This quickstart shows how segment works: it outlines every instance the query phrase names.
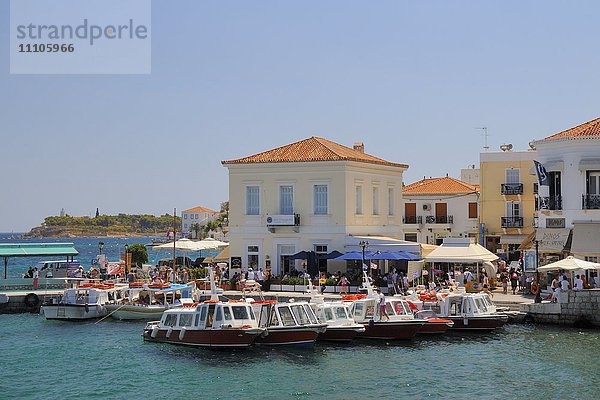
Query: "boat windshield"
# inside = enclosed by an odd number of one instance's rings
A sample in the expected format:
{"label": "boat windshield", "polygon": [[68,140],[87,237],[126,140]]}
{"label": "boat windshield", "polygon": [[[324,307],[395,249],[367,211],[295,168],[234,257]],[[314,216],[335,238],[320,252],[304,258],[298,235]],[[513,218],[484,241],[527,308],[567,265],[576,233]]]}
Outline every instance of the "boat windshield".
{"label": "boat windshield", "polygon": [[247,307],[243,306],[233,306],[232,309],[233,309],[233,313],[234,319],[238,320],[242,320],[249,319]]}
{"label": "boat windshield", "polygon": [[476,311],[475,309],[474,312],[479,313],[487,313],[488,311],[487,305],[485,303],[483,299],[484,298],[475,298],[476,307]]}
{"label": "boat windshield", "polygon": [[303,305],[293,305],[291,307],[293,314],[298,322],[299,324],[304,325],[310,324],[311,322],[306,312],[302,306]]}
{"label": "boat windshield", "polygon": [[315,314],[308,304],[304,304],[304,308],[310,320],[313,324],[318,324],[318,322],[317,318]]}
{"label": "boat windshield", "polygon": [[189,313],[187,314],[181,314],[179,320],[179,324],[177,324],[181,327],[186,326],[192,326],[193,314]]}
{"label": "boat windshield", "polygon": [[337,319],[347,319],[349,318],[345,307],[341,306],[336,306],[335,308],[334,306],[335,315]]}
{"label": "boat windshield", "polygon": [[289,307],[285,306],[286,307],[278,307],[279,314],[281,317],[282,322],[284,326],[292,326],[296,325],[296,323],[293,316],[291,311],[290,311]]}
{"label": "boat windshield", "polygon": [[[404,303],[401,301],[392,301],[391,304],[393,305],[393,309],[395,314],[398,315],[408,315],[409,313],[406,308]],[[390,311],[391,310],[387,310],[389,315]],[[389,305],[390,303],[388,303],[388,307]]]}
{"label": "boat windshield", "polygon": [[323,315],[326,321],[331,321],[335,320],[334,317],[333,310],[332,312],[331,308],[327,307],[322,310],[323,311]]}
{"label": "boat windshield", "polygon": [[175,326],[177,321],[177,314],[173,314],[166,314],[164,321],[164,326]]}
{"label": "boat windshield", "polygon": [[232,320],[232,316],[230,308],[224,306],[223,309],[224,316],[224,320],[228,321]]}

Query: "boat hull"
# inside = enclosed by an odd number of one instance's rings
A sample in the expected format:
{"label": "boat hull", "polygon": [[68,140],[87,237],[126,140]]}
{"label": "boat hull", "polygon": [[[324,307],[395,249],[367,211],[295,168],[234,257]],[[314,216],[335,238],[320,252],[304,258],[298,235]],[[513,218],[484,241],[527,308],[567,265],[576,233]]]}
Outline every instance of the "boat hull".
{"label": "boat hull", "polygon": [[417,333],[425,323],[422,321],[415,321],[407,320],[405,321],[371,321],[368,323],[364,324],[365,328],[365,332],[358,335],[359,338],[382,340],[409,340],[414,338]]}
{"label": "boat hull", "polygon": [[451,330],[469,331],[492,331],[501,327],[507,322],[508,318],[504,315],[487,315],[485,316],[470,317],[454,316],[446,317],[454,322],[454,324]]}
{"label": "boat hull", "polygon": [[183,338],[180,337],[181,329],[175,329],[169,330],[163,328],[159,329],[153,338],[153,329],[145,328],[143,335],[145,341],[175,344],[195,347],[218,348],[243,348],[248,347],[253,344],[255,340],[264,330],[258,329],[210,329],[196,330],[190,329],[185,331]]}
{"label": "boat hull", "polygon": [[278,345],[313,345],[322,329],[313,327],[301,326],[302,327],[295,326],[293,327],[271,327],[267,328],[267,334],[256,339],[256,344],[277,346]]}
{"label": "boat hull", "polygon": [[107,305],[106,307],[111,317],[118,320],[143,320],[148,321],[155,320],[159,320],[167,307],[142,306],[130,305],[123,306],[115,305]]}
{"label": "boat hull", "polygon": [[431,318],[425,321],[427,321],[418,332],[418,334],[439,334],[447,332],[454,324],[452,320],[446,319]]}
{"label": "boat hull", "polygon": [[105,307],[101,305],[69,304],[64,305],[43,305],[40,311],[46,320],[86,320],[100,318],[107,315],[107,311]]}
{"label": "boat hull", "polygon": [[334,327],[328,326],[325,332],[320,333],[317,338],[317,340],[322,341],[345,342],[351,341],[357,337],[360,333],[364,332],[364,327]]}

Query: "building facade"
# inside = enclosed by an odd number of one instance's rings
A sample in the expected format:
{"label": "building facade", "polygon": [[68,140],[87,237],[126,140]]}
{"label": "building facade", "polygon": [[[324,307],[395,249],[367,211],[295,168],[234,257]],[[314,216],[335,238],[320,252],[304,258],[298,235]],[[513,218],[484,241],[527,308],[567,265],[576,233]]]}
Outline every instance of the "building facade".
{"label": "building facade", "polygon": [[182,224],[181,231],[185,237],[197,238],[197,230],[195,226],[197,223],[199,227],[205,226],[209,221],[215,221],[219,216],[219,212],[202,206],[198,206],[193,208],[182,211],[181,216]]}
{"label": "building facade", "polygon": [[[351,148],[317,137],[311,138],[247,157],[221,162],[229,171],[229,233],[231,265],[245,269],[249,267],[270,268],[275,276],[283,276],[294,269],[301,270],[305,263],[301,260],[291,260],[290,256],[301,251],[314,252],[320,256],[334,251],[345,252],[351,237],[362,235],[375,235],[402,239],[402,174],[409,166],[383,160],[364,152],[364,144],[358,143]],[[346,262],[320,259],[318,267],[322,270],[345,271]]]}
{"label": "building facade", "polygon": [[445,177],[424,179],[404,187],[402,191],[404,202],[404,240],[422,243],[440,245],[445,237],[466,237],[475,238],[478,230],[478,223],[479,211],[478,207],[479,195],[479,187],[451,177]]}
{"label": "building facade", "polygon": [[[538,231],[535,237],[542,242],[542,250],[560,252],[566,244],[566,251],[579,258],[596,262],[600,261],[600,117],[575,127],[558,133],[532,143],[537,149],[537,160],[543,165],[547,176],[547,185],[540,186],[538,202]],[[556,239],[553,248],[547,244],[551,238]],[[566,242],[569,235],[571,235],[570,249]]]}
{"label": "building facade", "polygon": [[521,256],[520,245],[533,232],[536,221],[535,206],[535,198],[537,191],[537,178],[532,173],[533,161],[537,154],[535,150],[525,151],[508,151],[480,153],[480,213],[479,242],[490,251],[510,261],[517,261]]}

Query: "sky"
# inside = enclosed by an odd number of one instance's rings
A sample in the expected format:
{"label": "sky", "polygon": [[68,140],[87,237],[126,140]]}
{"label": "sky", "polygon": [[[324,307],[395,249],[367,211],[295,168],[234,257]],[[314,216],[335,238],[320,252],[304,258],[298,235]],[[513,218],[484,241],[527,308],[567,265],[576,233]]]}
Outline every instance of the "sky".
{"label": "sky", "polygon": [[367,152],[384,159],[409,165],[403,180],[408,184],[428,176],[460,176],[460,169],[477,163],[485,142],[479,127],[487,126],[489,147],[496,151],[502,143],[513,143],[515,150],[525,150],[530,142],[598,117],[600,80],[600,27],[590,16],[599,15],[600,3],[592,1],[345,1],[229,1],[181,0],[152,2],[152,72],[147,75],[11,75],[9,71],[9,0],[0,0],[0,232],[25,232],[64,209],[70,215],[93,215],[97,207],[102,214],[133,213],[165,214],[201,205],[217,209],[228,197],[227,169],[219,162],[245,156],[317,135],[351,147],[354,142],[363,141]]}

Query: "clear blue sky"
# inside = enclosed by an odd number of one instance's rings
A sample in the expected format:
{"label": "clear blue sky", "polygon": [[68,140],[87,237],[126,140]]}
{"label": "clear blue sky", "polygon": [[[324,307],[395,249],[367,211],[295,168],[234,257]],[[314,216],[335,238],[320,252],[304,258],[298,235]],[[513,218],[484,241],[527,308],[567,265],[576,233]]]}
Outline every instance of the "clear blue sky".
{"label": "clear blue sky", "polygon": [[459,175],[460,169],[478,162],[484,139],[475,127],[488,126],[490,148],[512,142],[516,149],[525,149],[529,140],[543,137],[600,116],[600,25],[593,21],[600,12],[600,3],[591,1],[322,1],[154,1],[152,9],[152,75],[142,76],[9,76],[8,0],[0,0],[0,154],[1,160],[0,231],[25,231],[64,208],[70,215],[90,215],[98,207],[103,214],[130,213],[161,214],[200,205],[216,208],[228,198],[227,171],[219,161],[240,157],[315,135],[350,146],[356,141],[364,141],[367,152],[391,161],[410,164],[404,180],[407,184],[426,176]]}

